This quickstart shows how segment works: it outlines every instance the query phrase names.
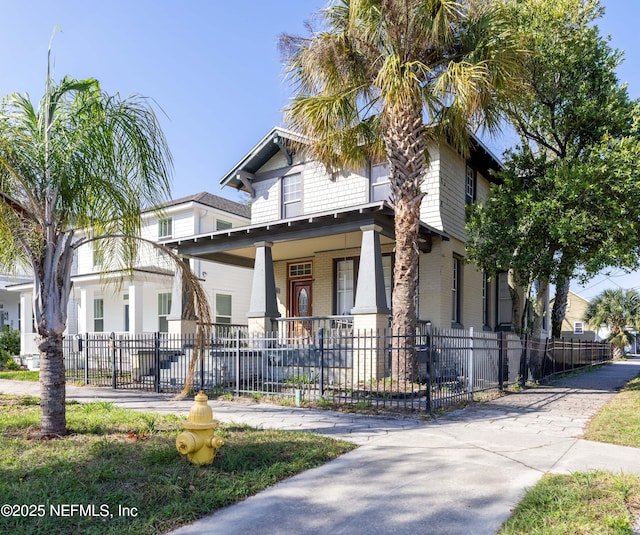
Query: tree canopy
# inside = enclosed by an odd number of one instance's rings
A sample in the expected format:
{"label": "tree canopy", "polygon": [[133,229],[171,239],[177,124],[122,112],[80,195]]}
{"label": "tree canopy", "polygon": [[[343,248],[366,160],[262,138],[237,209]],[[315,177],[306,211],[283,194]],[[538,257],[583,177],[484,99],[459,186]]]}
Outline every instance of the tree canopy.
{"label": "tree canopy", "polygon": [[530,53],[525,61],[526,83],[522,97],[508,106],[506,111],[520,138],[520,145],[506,154],[504,171],[498,175],[502,183],[493,189],[486,203],[476,208],[468,224],[470,258],[490,273],[512,271],[524,287],[537,280],[558,286],[552,317],[554,334],[559,336],[569,279],[579,273],[588,278],[607,265],[634,267],[638,261],[637,233],[640,216],[640,199],[636,180],[640,153],[639,108],[629,97],[625,86],[619,83],[615,70],[622,58],[621,53],[610,48],[608,38],[602,37],[594,23],[603,12],[597,0],[560,0],[552,3],[541,0],[511,0],[512,16]]}
{"label": "tree canopy", "polygon": [[590,302],[585,312],[583,320],[597,330],[601,325],[606,325],[610,332],[608,340],[614,347],[614,356],[618,357],[622,356],[623,348],[633,342],[633,335],[628,329],[640,330],[640,295],[636,290],[610,289],[605,290]]}

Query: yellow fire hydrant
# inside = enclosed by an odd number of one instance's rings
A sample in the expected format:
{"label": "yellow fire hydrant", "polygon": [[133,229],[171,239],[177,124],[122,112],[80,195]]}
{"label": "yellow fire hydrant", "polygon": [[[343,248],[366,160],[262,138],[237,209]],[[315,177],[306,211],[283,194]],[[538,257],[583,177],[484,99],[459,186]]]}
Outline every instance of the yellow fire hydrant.
{"label": "yellow fire hydrant", "polygon": [[224,443],[222,439],[213,435],[214,430],[218,427],[218,422],[213,419],[213,412],[211,408],[208,404],[208,397],[201,390],[194,398],[195,403],[190,410],[188,418],[184,426],[187,430],[179,435],[176,440],[176,446],[179,453],[187,455],[189,460],[195,464],[211,464],[215,456],[216,450],[220,448]]}

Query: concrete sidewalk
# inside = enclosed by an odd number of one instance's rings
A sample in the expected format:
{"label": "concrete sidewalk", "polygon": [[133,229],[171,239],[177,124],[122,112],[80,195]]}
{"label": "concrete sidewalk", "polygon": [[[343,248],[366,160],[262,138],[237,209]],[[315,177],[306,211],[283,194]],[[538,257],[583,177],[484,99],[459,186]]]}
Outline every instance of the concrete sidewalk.
{"label": "concrete sidewalk", "polygon": [[[216,419],[284,429],[312,431],[347,439],[360,444],[359,448],[330,463],[282,482],[250,498],[173,532],[181,535],[198,533],[229,534],[313,534],[318,533],[379,534],[493,534],[510,515],[512,509],[545,472],[565,473],[597,469],[640,473],[640,449],[602,444],[579,439],[586,423],[626,382],[640,373],[640,359],[631,359],[558,380],[551,385],[534,388],[448,413],[430,422],[413,419],[375,417],[238,402],[210,402]],[[193,401],[174,401],[163,395],[68,386],[67,398],[82,401],[98,399],[141,410],[186,414]],[[38,385],[13,381],[0,381],[0,392],[38,394]]]}

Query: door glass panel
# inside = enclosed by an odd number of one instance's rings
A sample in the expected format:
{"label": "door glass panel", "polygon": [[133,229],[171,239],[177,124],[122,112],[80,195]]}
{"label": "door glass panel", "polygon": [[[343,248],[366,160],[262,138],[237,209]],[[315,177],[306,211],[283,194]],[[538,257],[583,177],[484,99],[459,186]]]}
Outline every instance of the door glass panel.
{"label": "door glass panel", "polygon": [[308,293],[306,288],[302,288],[299,293],[298,298],[298,310],[300,316],[308,316]]}

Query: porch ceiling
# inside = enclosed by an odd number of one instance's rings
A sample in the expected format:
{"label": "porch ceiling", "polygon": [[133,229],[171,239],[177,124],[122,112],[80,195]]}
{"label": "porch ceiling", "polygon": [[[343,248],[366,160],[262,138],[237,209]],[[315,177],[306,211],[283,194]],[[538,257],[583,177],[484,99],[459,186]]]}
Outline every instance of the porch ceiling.
{"label": "porch ceiling", "polygon": [[[315,214],[263,224],[240,227],[185,239],[163,242],[168,246],[177,250],[178,254],[247,267],[253,267],[255,255],[255,244],[263,241],[272,242],[272,256],[274,261],[310,257],[320,252],[334,251],[361,247],[361,226],[374,224],[381,228],[381,245],[394,243],[393,211],[385,202],[364,205],[347,210]],[[423,251],[428,252],[431,248],[431,241],[434,236],[447,240],[446,235],[423,224],[421,230]]]}

